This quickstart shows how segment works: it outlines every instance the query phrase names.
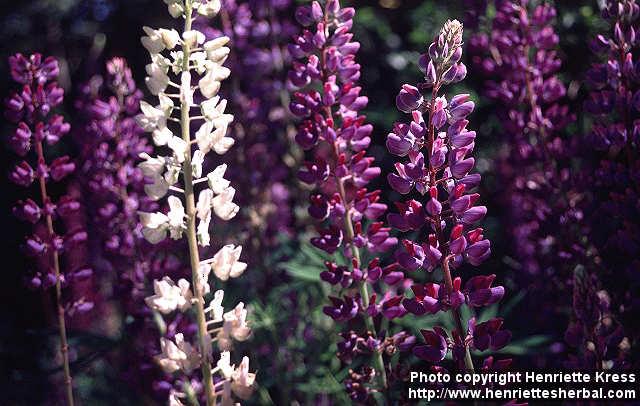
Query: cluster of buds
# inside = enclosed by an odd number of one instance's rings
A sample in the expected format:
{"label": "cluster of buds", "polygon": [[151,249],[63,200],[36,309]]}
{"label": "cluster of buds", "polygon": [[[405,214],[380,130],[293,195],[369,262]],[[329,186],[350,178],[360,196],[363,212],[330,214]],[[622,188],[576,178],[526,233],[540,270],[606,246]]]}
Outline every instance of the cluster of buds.
{"label": "cluster of buds", "polygon": [[[338,0],[329,0],[322,6],[315,0],[311,5],[298,8],[295,15],[299,23],[307,28],[289,45],[289,53],[296,59],[288,76],[290,87],[294,88],[290,109],[293,114],[301,119],[295,141],[304,149],[314,151],[313,159],[305,163],[298,176],[301,181],[318,188],[310,197],[309,214],[323,225],[318,227],[318,235],[310,240],[314,246],[330,254],[340,251],[349,260],[345,266],[331,261],[326,264],[327,270],[321,274],[322,279],[333,285],[339,285],[344,293],[342,298],[331,297],[331,305],[324,308],[324,312],[336,321],[349,322],[359,317],[363,318],[366,330],[356,333],[363,341],[377,336],[374,320],[379,314],[389,319],[403,316],[406,312],[398,305],[403,298],[390,291],[376,304],[376,293],[369,295],[369,289],[375,289],[379,281],[386,284],[397,285],[404,279],[402,273],[398,275],[396,263],[383,268],[376,257],[367,264],[362,262],[361,249],[375,254],[386,251],[397,244],[397,240],[390,236],[390,229],[379,220],[388,207],[381,202],[379,190],[369,191],[366,186],[381,173],[380,168],[374,165],[374,158],[367,155],[373,127],[359,111],[366,107],[368,100],[357,83],[360,76],[360,67],[355,58],[360,45],[350,32],[355,12],[354,8],[341,8]],[[368,347],[373,357],[373,368],[383,388],[387,385],[386,372],[381,344]],[[354,399],[360,399],[363,392],[348,390]],[[360,387],[367,396],[374,385]],[[339,344],[343,349],[350,348],[346,342]]]}
{"label": "cluster of buds", "polygon": [[[34,258],[38,268],[29,278],[29,287],[47,289],[55,286],[59,330],[64,370],[67,404],[73,404],[73,400],[66,334],[65,315],[84,313],[93,308],[93,303],[85,298],[71,299],[64,303],[63,289],[73,283],[88,280],[92,275],[92,269],[76,261],[68,260],[69,269],[63,269],[61,258],[63,253],[68,253],[87,240],[87,233],[74,218],[82,208],[81,203],[69,194],[61,197],[56,201],[49,195],[50,182],[60,182],[75,170],[75,164],[69,156],[61,156],[48,163],[45,158],[45,146],[52,147],[71,130],[61,115],[52,114],[52,110],[62,103],[64,92],[56,82],[59,72],[58,62],[52,57],[44,58],[38,53],[25,58],[21,53],[9,58],[12,78],[23,87],[6,100],[6,118],[18,125],[7,143],[23,160],[16,165],[9,175],[10,180],[22,187],[29,188],[37,181],[39,193],[37,198],[28,198],[17,203],[13,210],[17,217],[33,225],[33,234],[26,239],[24,246],[25,254]],[[73,226],[67,228],[65,234],[60,234],[59,227],[64,224]]]}
{"label": "cluster of buds", "polygon": [[[153,157],[145,153],[140,156],[145,160],[138,166],[151,182],[145,186],[146,193],[152,200],[159,200],[167,194],[168,212],[139,212],[143,235],[150,243],[158,243],[169,236],[176,240],[186,235],[192,274],[191,281],[183,279],[176,283],[168,277],[154,282],[155,294],[145,299],[149,307],[163,314],[193,310],[197,326],[197,345],[192,345],[183,335],[175,334],[173,340],[163,338],[158,362],[165,372],[188,375],[200,367],[203,393],[195,394],[206,400],[207,405],[214,405],[220,398],[223,404],[231,404],[233,394],[244,399],[250,396],[256,374],[250,373],[246,356],[238,366],[231,365],[229,352],[233,340],[244,341],[250,334],[243,302],[227,313],[222,306],[224,292],[218,289],[205,309],[205,299],[211,292],[209,277],[212,272],[221,281],[241,276],[247,265],[240,261],[241,246],[225,245],[210,259],[200,261],[200,249],[211,245],[209,228],[214,214],[222,220],[231,220],[240,209],[233,201],[235,190],[224,177],[228,165],[222,163],[206,175],[202,173],[206,156],[211,150],[222,156],[233,146],[235,140],[225,135],[234,116],[225,113],[227,101],[217,96],[222,81],[230,75],[230,70],[223,65],[229,53],[228,37],[223,36],[207,41],[203,33],[192,28],[195,12],[211,17],[221,9],[220,1],[167,1],[172,16],[184,18],[184,30],[144,28],[146,35],[140,40],[151,55],[151,62],[147,67],[147,84],[150,91],[160,99],[156,107],[141,101],[142,114],[136,117],[140,126],[151,134],[158,149],[166,149],[170,154]],[[170,393],[170,403],[176,405],[190,395],[176,390]],[[212,345],[214,341],[221,352],[215,368]],[[181,132],[178,137],[171,129],[173,122]],[[191,137],[192,124],[198,128]],[[196,200],[195,188],[201,188]]]}
{"label": "cluster of buds", "polygon": [[[442,269],[444,283],[413,284],[414,297],[403,301],[405,310],[418,315],[447,311],[452,313],[456,325],[450,337],[443,328],[421,331],[426,344],[413,347],[414,355],[431,362],[441,362],[451,349],[453,358],[462,369],[474,370],[469,350],[499,349],[506,345],[511,334],[500,329],[503,320],[497,318],[477,324],[473,318],[468,321],[468,329],[464,328],[459,308],[465,303],[472,307],[485,306],[499,301],[505,293],[502,287],[491,287],[495,276],[475,276],[463,286],[460,277],[452,278],[452,270],[467,262],[476,267],[490,255],[490,241],[484,238],[482,229],[474,226],[486,215],[486,206],[475,206],[480,196],[471,190],[480,183],[480,175],[470,173],[475,162],[471,154],[475,145],[475,132],[466,128],[469,122],[466,118],[473,110],[474,104],[466,94],[455,95],[449,100],[439,93],[443,85],[460,81],[466,76],[466,68],[460,61],[462,54],[462,24],[455,20],[447,21],[437,37],[418,62],[426,80],[416,86],[404,84],[396,100],[398,109],[412,116],[410,123],[396,123],[387,140],[387,148],[393,155],[409,158],[406,163],[395,163],[396,172],[388,175],[389,185],[400,194],[409,194],[415,189],[420,196],[426,196],[426,201],[411,200],[397,204],[398,212],[388,214],[388,222],[401,232],[418,232],[426,225],[430,231],[424,244],[405,239],[395,254],[399,264],[408,271]],[[431,94],[426,99],[422,92],[429,89]]]}

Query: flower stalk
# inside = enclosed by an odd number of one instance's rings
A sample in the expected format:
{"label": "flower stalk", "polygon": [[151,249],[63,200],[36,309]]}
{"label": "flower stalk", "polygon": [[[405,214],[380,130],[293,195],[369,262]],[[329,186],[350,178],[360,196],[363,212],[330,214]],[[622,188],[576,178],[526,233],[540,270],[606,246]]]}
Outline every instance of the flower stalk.
{"label": "flower stalk", "polygon": [[[204,300],[198,274],[200,260],[196,234],[196,213],[191,149],[187,148],[182,168],[184,176],[184,193],[186,205],[186,218],[188,246],[193,285],[193,294],[195,298],[195,311],[197,320],[199,349],[202,357],[201,368],[207,406],[215,405],[215,392],[213,386],[211,367],[209,334],[207,330],[206,319],[204,311]],[[181,103],[180,123],[182,138],[189,145],[191,141],[190,130],[190,106],[184,99]],[[184,32],[191,32],[193,8],[190,0],[185,0],[185,13]],[[183,48],[183,72],[189,71],[189,60],[191,52],[189,43],[184,43]]]}
{"label": "flower stalk", "polygon": [[[67,331],[65,319],[65,309],[63,304],[61,278],[59,255],[56,249],[51,251],[51,261],[54,272],[55,280],[55,303],[56,307],[58,331],[60,339],[60,351],[63,367],[65,395],[67,406],[74,406],[74,399],[72,381],[69,358],[69,348],[67,340]],[[39,173],[38,177],[41,200],[43,207],[50,203],[47,191],[46,180],[44,174]],[[52,216],[48,211],[45,216],[45,220],[47,232],[47,239],[52,242],[55,237]],[[35,142],[37,160],[40,164],[45,162],[42,140],[39,140]]]}

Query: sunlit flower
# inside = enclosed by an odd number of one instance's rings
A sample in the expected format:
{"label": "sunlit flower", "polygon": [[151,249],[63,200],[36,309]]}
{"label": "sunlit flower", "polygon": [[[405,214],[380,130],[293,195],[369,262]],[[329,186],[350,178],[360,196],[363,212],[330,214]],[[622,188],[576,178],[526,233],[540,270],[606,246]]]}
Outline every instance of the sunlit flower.
{"label": "sunlit flower", "polygon": [[167,275],[161,280],[154,280],[154,295],[146,298],[145,301],[149,307],[162,313],[167,314],[172,312],[178,309],[182,311],[188,309],[191,305],[191,292],[189,282],[184,279],[179,279],[177,285]]}
{"label": "sunlit flower", "polygon": [[196,350],[185,340],[182,333],[177,333],[174,338],[175,341],[163,337],[160,339],[161,349],[161,354],[156,356],[156,360],[163,370],[167,373],[172,373],[181,370],[188,375],[199,365],[200,357]]}
{"label": "sunlit flower", "polygon": [[226,245],[216,253],[212,259],[211,267],[216,277],[223,281],[240,276],[246,268],[247,264],[239,261],[242,250],[242,246]]}

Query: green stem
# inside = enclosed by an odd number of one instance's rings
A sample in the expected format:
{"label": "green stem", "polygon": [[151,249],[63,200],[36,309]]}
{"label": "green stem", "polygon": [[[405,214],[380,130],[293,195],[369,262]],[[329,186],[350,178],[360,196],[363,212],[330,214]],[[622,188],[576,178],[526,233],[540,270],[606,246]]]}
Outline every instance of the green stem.
{"label": "green stem", "polygon": [[[188,148],[183,166],[184,182],[184,189],[186,208],[187,228],[186,232],[188,241],[194,298],[198,330],[199,349],[201,356],[201,368],[205,390],[207,406],[213,406],[215,402],[215,395],[212,380],[210,343],[207,331],[204,307],[204,300],[200,284],[199,269],[200,260],[196,232],[196,212],[193,179],[191,148]],[[189,146],[191,141],[190,134],[190,118],[189,114],[190,106],[182,101],[180,122],[182,138]],[[186,0],[185,5],[185,17],[184,32],[190,31],[192,22],[192,11],[191,0]],[[184,43],[183,48],[183,71],[189,71],[190,44]]]}
{"label": "green stem", "polygon": [[[52,260],[56,282],[55,285],[55,292],[59,333],[60,339],[60,349],[63,365],[66,402],[68,406],[73,406],[74,402],[72,382],[68,352],[68,346],[65,319],[65,312],[62,301],[62,290],[60,274],[59,254],[56,250],[52,248]],[[43,176],[39,176],[39,183],[42,202],[43,206],[47,204],[49,200],[47,192],[46,181]],[[55,236],[52,217],[50,214],[46,214],[45,219],[47,230],[48,239],[51,244]],[[44,155],[42,141],[37,141],[35,145],[38,162],[44,163]]]}

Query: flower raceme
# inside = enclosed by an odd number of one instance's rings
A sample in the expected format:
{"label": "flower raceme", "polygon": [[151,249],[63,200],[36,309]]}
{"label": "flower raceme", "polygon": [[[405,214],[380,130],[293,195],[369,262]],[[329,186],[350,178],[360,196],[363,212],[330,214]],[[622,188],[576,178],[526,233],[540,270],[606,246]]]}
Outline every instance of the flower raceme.
{"label": "flower raceme", "polygon": [[[489,347],[497,349],[507,344],[510,334],[499,329],[502,322],[498,318],[477,325],[473,317],[465,330],[459,309],[464,304],[473,307],[485,306],[499,301],[504,294],[504,287],[491,287],[496,275],[472,277],[463,286],[461,277],[452,278],[452,271],[466,262],[477,267],[490,255],[490,241],[484,238],[483,229],[476,226],[486,214],[486,207],[475,205],[481,196],[471,191],[480,183],[480,175],[471,172],[475,163],[472,153],[475,145],[475,131],[469,130],[467,117],[473,110],[474,104],[466,93],[449,98],[439,93],[444,85],[459,82],[466,76],[466,68],[461,61],[463,25],[455,20],[446,22],[439,34],[418,61],[425,80],[416,86],[404,84],[396,99],[398,110],[411,115],[411,122],[396,123],[387,138],[387,147],[391,154],[408,159],[395,164],[395,171],[386,178],[393,189],[404,196],[416,190],[423,201],[413,199],[396,203],[397,212],[388,214],[388,223],[401,232],[416,232],[427,226],[430,231],[424,244],[404,238],[395,253],[398,263],[408,271],[442,269],[445,283],[413,284],[412,289],[415,297],[402,300],[405,310],[417,315],[434,314],[440,311],[451,311],[456,326],[450,336],[442,327],[421,331],[426,344],[417,345],[413,350],[416,356],[434,363],[442,361],[450,349],[455,362],[468,371],[475,369],[468,349],[474,348],[482,351]],[[430,89],[430,95],[424,97],[423,92]]]}
{"label": "flower raceme", "polygon": [[[505,228],[513,258],[521,271],[515,273],[515,283],[520,286],[527,285],[532,293],[525,298],[528,306],[538,309],[529,322],[542,326],[550,324],[550,317],[564,324],[566,297],[557,295],[558,290],[572,289],[575,285],[572,273],[581,260],[593,263],[584,253],[591,251],[582,246],[591,243],[583,237],[588,234],[582,202],[593,188],[592,180],[586,190],[582,190],[579,172],[574,169],[585,164],[576,138],[566,127],[576,119],[567,105],[566,88],[561,78],[562,56],[559,47],[560,38],[555,31],[556,10],[552,2],[511,1],[496,1],[496,11],[486,33],[475,34],[469,42],[476,70],[485,77],[484,94],[495,102],[494,112],[501,125],[495,136],[502,141],[501,152],[495,161],[496,174],[504,191],[500,197]],[[592,151],[595,143],[583,143],[586,150]]]}
{"label": "flower raceme", "polygon": [[[332,261],[326,263],[327,270],[321,273],[321,278],[328,283],[348,289],[342,298],[330,297],[331,305],[325,307],[323,312],[338,321],[348,322],[359,317],[364,319],[366,330],[352,333],[359,337],[353,341],[359,345],[349,346],[346,341],[338,345],[345,350],[339,352],[339,357],[345,362],[351,363],[354,354],[373,354],[374,368],[364,367],[362,373],[355,372],[344,383],[353,399],[361,400],[369,397],[371,380],[378,376],[383,390],[387,387],[386,368],[383,356],[385,337],[377,335],[374,318],[379,315],[392,319],[407,313],[400,307],[394,312],[391,303],[399,303],[402,299],[391,291],[385,295],[368,292],[378,281],[394,286],[404,279],[396,270],[397,264],[381,267],[377,258],[367,264],[362,262],[361,251],[376,253],[384,252],[397,244],[397,240],[390,236],[390,231],[379,218],[388,210],[386,205],[380,202],[380,190],[369,191],[367,185],[382,172],[367,154],[373,127],[360,112],[369,103],[357,82],[360,76],[360,66],[356,61],[356,54],[360,46],[350,31],[355,12],[353,8],[341,8],[339,1],[329,0],[323,6],[318,2],[298,8],[295,15],[299,23],[306,28],[287,48],[295,60],[288,76],[289,86],[294,89],[290,109],[293,114],[301,119],[295,139],[302,148],[312,152],[312,159],[306,162],[297,175],[300,180],[318,189],[310,195],[308,213],[320,223],[317,229],[318,235],[311,239],[311,244],[329,254],[340,252],[346,256],[349,265],[339,265]],[[344,340],[350,340],[351,335],[343,335]],[[376,297],[381,297],[382,301],[376,304]]]}
{"label": "flower raceme", "polygon": [[497,166],[499,175],[506,188],[505,198],[514,257],[520,262],[524,271],[521,279],[538,275],[545,269],[554,268],[556,275],[566,265],[575,237],[557,238],[558,224],[567,230],[580,221],[581,213],[572,209],[567,197],[570,184],[570,168],[562,164],[572,159],[569,140],[563,137],[565,127],[575,119],[563,101],[567,89],[557,76],[562,64],[557,49],[559,39],[553,28],[556,11],[552,4],[521,1],[501,1],[496,3],[496,14],[492,21],[490,34],[479,34],[471,38],[470,46],[484,53],[484,57],[475,57],[478,70],[488,77],[485,87],[485,94],[497,102],[496,114],[500,120],[506,153]]}
{"label": "flower raceme", "polygon": [[80,298],[70,303],[64,303],[63,289],[76,282],[86,280],[92,276],[92,269],[81,264],[71,269],[64,269],[63,265],[74,266],[72,258],[65,264],[61,261],[63,252],[68,256],[79,245],[87,240],[87,232],[82,229],[68,227],[65,235],[59,234],[61,226],[55,219],[61,219],[63,224],[71,225],[76,223],[73,218],[83,209],[81,203],[70,194],[60,197],[56,202],[49,194],[50,183],[61,181],[76,170],[76,166],[69,156],[61,156],[50,162],[45,161],[45,148],[53,146],[70,131],[70,126],[60,115],[52,114],[52,110],[62,103],[64,92],[56,82],[59,72],[58,61],[52,57],[44,58],[39,53],[26,57],[20,53],[9,58],[12,79],[23,86],[21,90],[12,94],[6,101],[5,117],[18,125],[8,141],[9,146],[21,157],[26,158],[16,165],[9,175],[10,180],[25,188],[30,188],[37,179],[39,186],[39,196],[18,202],[13,211],[17,217],[34,225],[34,234],[26,239],[24,246],[25,253],[35,259],[40,269],[29,280],[29,287],[47,289],[55,287],[56,309],[62,361],[63,365],[66,402],[69,406],[74,403],[69,361],[65,316],[88,312],[94,306],[91,301]]}
{"label": "flower raceme", "polygon": [[640,63],[638,57],[640,22],[640,5],[634,0],[609,0],[603,3],[602,16],[609,24],[609,32],[598,35],[592,42],[591,47],[599,60],[591,66],[586,77],[590,92],[584,107],[594,122],[585,139],[581,153],[586,158],[581,188],[590,197],[582,202],[594,257],[585,262],[585,269],[574,271],[574,283],[573,321],[566,332],[565,339],[579,353],[568,361],[567,367],[586,369],[624,369],[633,363],[631,354],[637,353],[638,330],[636,321],[640,312],[640,307],[634,293],[640,289],[637,276],[639,267],[637,252],[640,245],[640,222],[637,215],[640,198],[640,187],[638,150],[640,145]]}
{"label": "flower raceme", "polygon": [[[150,132],[158,149],[168,151],[166,155],[153,156],[144,153],[139,168],[151,182],[144,187],[147,195],[155,201],[167,196],[168,212],[140,212],[141,232],[150,243],[158,243],[166,238],[179,239],[186,235],[192,272],[191,282],[181,278],[177,283],[167,277],[153,283],[155,294],[145,300],[151,308],[165,314],[194,310],[198,332],[196,345],[191,345],[183,335],[176,334],[173,340],[162,338],[162,354],[156,358],[166,373],[180,373],[188,376],[197,369],[201,370],[204,393],[198,394],[210,406],[222,398],[222,404],[232,403],[232,393],[241,398],[250,397],[255,375],[248,372],[248,357],[237,366],[229,366],[230,353],[221,352],[217,367],[213,367],[212,341],[220,350],[227,351],[232,348],[232,340],[243,341],[249,337],[250,331],[246,319],[247,312],[242,302],[225,314],[222,304],[224,291],[216,291],[208,307],[204,306],[205,298],[211,291],[209,281],[211,271],[221,281],[240,276],[247,266],[239,260],[242,248],[231,245],[224,246],[210,259],[201,261],[199,250],[211,244],[209,229],[214,215],[222,220],[231,220],[240,209],[233,201],[235,190],[224,177],[227,167],[224,163],[206,175],[202,172],[206,155],[212,151],[219,155],[224,155],[235,142],[225,134],[234,116],[225,113],[226,101],[217,95],[222,81],[230,75],[230,70],[223,66],[229,52],[225,35],[206,42],[204,34],[191,28],[195,12],[212,18],[221,8],[220,1],[166,0],[171,16],[184,18],[184,30],[143,28],[146,35],[140,40],[151,56],[151,62],[146,68],[148,89],[160,99],[156,107],[142,100],[137,121],[144,130]],[[179,404],[186,394],[174,389],[170,395],[170,404]],[[182,134],[176,136],[171,128],[176,123]],[[191,124],[197,124],[195,134],[191,135]],[[214,381],[213,374],[220,375]]]}

